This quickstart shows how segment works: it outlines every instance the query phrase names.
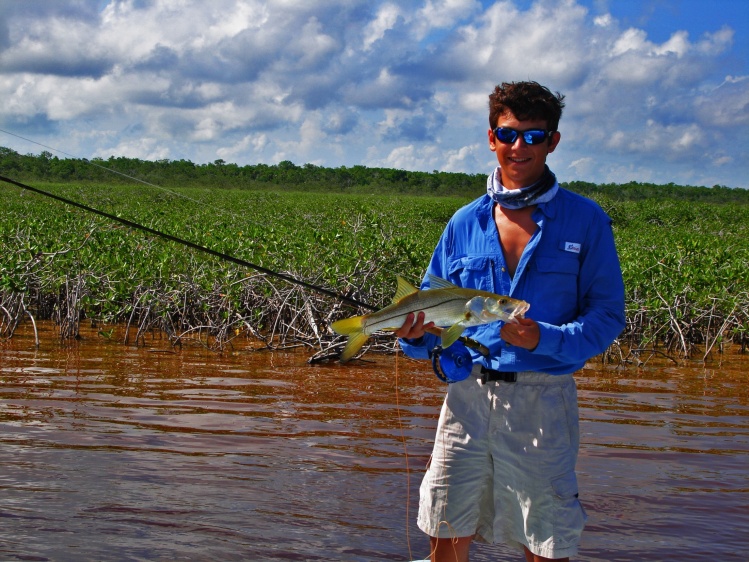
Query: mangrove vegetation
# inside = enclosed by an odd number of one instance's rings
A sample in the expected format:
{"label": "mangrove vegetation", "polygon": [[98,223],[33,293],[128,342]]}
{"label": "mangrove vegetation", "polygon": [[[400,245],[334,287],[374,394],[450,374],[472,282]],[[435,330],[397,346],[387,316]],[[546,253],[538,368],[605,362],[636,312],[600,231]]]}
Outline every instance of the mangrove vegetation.
{"label": "mangrove vegetation", "polygon": [[[410,172],[361,167],[329,169],[286,162],[275,165],[238,166],[219,161],[204,166],[182,161],[149,162],[123,158],[95,161],[59,159],[48,154],[22,155],[0,147],[0,174],[70,199],[378,307],[388,304],[394,292],[396,273],[418,284],[444,225],[455,210],[484,191],[485,175]],[[58,324],[61,339],[76,338],[82,321],[99,325],[101,336],[140,346],[158,337],[174,345],[197,343],[221,350],[251,343],[256,348],[309,347],[311,355],[343,342],[328,329],[333,320],[363,312],[344,302],[115,223],[7,183],[0,184],[0,338],[10,338],[21,323],[51,318]],[[627,328],[605,356],[610,361],[628,360],[639,350],[679,357],[711,357],[730,344],[743,353],[749,341],[749,191],[716,187],[641,184],[607,185],[573,182],[565,186],[596,199],[612,217],[627,290]],[[393,337],[371,339],[374,348],[393,349]],[[127,175],[149,183],[136,183]]]}

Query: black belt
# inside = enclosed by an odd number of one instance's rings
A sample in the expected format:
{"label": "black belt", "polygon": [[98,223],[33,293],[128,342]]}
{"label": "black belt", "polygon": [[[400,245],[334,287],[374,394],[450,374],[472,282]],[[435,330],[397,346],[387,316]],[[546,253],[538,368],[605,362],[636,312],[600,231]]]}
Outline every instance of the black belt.
{"label": "black belt", "polygon": [[482,384],[486,384],[487,382],[498,381],[513,383],[517,381],[517,372],[504,372],[486,368],[487,367],[481,367],[481,380]]}

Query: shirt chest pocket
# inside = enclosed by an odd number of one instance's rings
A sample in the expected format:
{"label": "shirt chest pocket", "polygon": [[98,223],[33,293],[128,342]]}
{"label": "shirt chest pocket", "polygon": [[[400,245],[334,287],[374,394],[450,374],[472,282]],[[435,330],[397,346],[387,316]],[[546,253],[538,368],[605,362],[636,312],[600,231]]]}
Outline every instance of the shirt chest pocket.
{"label": "shirt chest pocket", "polygon": [[573,257],[556,257],[538,256],[535,262],[535,268],[539,275],[533,277],[536,285],[534,295],[545,295],[542,301],[550,308],[560,312],[569,308],[576,308],[578,296],[578,280],[580,268],[579,261]]}
{"label": "shirt chest pocket", "polygon": [[576,278],[579,273],[580,266],[579,261],[575,258],[566,258],[538,256],[536,260],[537,269],[542,273],[549,274],[571,275]]}
{"label": "shirt chest pocket", "polygon": [[457,258],[451,261],[448,268],[449,280],[456,285],[467,288],[477,289],[494,292],[493,287],[491,267],[491,259],[486,256],[472,256],[468,257]]}

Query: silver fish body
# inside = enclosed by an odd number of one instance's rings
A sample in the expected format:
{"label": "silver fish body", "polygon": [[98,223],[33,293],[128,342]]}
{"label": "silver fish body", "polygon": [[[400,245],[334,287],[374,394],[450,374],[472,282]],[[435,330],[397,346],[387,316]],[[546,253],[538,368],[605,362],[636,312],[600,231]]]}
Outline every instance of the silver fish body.
{"label": "silver fish body", "polygon": [[441,338],[443,347],[447,347],[460,337],[466,327],[499,321],[516,322],[516,317],[522,317],[530,305],[524,301],[480,290],[461,288],[441,278],[429,276],[430,289],[420,290],[398,276],[398,289],[392,304],[374,313],[337,321],[330,327],[339,334],[350,336],[341,356],[341,361],[345,362],[355,355],[364,344],[371,334],[377,331],[394,331],[401,327],[410,313],[424,312],[426,323],[433,322],[437,326],[444,327]]}

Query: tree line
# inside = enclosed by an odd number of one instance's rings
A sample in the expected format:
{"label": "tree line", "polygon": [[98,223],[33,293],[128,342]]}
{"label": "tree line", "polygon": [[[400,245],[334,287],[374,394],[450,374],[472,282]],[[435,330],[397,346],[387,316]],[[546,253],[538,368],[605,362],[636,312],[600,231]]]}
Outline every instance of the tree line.
{"label": "tree line", "polygon": [[[288,160],[272,165],[262,163],[242,166],[219,159],[211,163],[197,164],[185,159],[175,160],[162,159],[154,161],[112,156],[108,159],[59,158],[46,151],[37,154],[21,154],[9,148],[0,147],[0,173],[18,181],[69,182],[92,182],[109,184],[130,183],[135,179],[165,187],[197,187],[255,189],[278,189],[288,191],[304,191],[394,194],[473,197],[485,189],[486,175],[435,171],[425,172],[386,168],[373,168],[360,165],[331,168],[311,164],[297,165]],[[615,200],[673,199],[722,203],[749,203],[749,190],[716,185],[711,187],[677,185],[673,183],[662,185],[634,181],[621,184],[597,184],[581,181],[561,182],[561,185],[581,194],[594,197],[602,196]]]}

